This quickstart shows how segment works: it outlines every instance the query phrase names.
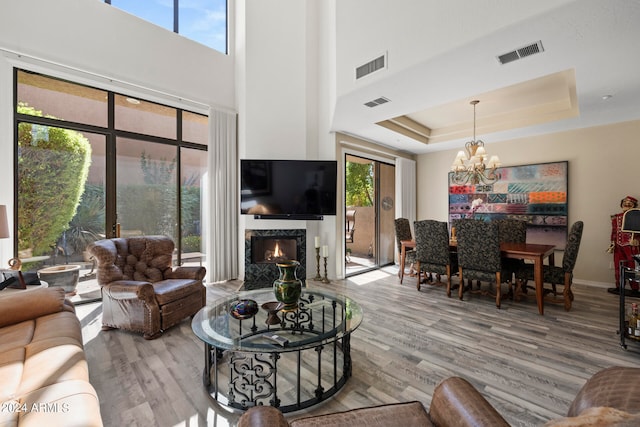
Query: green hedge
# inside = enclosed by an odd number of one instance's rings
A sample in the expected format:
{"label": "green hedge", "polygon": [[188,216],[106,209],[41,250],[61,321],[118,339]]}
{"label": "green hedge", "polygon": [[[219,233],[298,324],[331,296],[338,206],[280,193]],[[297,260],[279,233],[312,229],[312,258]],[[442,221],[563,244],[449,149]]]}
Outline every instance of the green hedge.
{"label": "green hedge", "polygon": [[[51,253],[51,248],[66,229],[74,216],[87,179],[91,158],[91,146],[87,138],[77,131],[59,128],[34,125],[27,123],[20,123],[18,127],[18,147],[19,151],[18,162],[18,250],[24,250],[32,247],[34,256]],[[35,116],[42,116],[42,112],[21,103],[18,107],[18,112]]]}

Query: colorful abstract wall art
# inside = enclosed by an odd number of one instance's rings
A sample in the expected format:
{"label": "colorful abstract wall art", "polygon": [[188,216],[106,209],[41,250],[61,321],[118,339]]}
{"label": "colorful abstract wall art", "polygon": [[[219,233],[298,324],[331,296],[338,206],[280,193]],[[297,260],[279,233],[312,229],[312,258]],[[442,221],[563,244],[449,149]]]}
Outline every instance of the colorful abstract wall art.
{"label": "colorful abstract wall art", "polygon": [[526,165],[498,168],[502,178],[493,184],[466,185],[457,185],[452,182],[453,173],[449,173],[449,223],[456,219],[465,218],[473,218],[489,221],[504,218],[516,218],[527,222],[527,243],[554,244],[559,249],[565,249],[568,226],[568,161],[558,162]]}

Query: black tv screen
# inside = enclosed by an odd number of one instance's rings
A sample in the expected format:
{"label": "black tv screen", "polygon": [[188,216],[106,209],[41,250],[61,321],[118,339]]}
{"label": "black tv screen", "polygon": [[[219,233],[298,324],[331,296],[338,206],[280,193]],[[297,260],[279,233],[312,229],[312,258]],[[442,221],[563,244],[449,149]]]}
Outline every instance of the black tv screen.
{"label": "black tv screen", "polygon": [[321,219],[325,215],[336,215],[337,175],[337,161],[303,160],[252,160],[242,159],[241,164],[241,213],[253,215],[257,218],[300,219]]}

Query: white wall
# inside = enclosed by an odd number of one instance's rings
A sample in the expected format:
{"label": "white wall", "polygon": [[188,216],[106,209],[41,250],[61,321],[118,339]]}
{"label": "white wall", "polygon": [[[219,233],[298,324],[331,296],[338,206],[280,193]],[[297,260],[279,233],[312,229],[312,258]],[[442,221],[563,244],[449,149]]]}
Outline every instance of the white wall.
{"label": "white wall", "polygon": [[[11,216],[13,200],[13,105],[12,66],[16,64],[35,70],[187,108],[220,107],[239,111],[239,157],[246,158],[336,159],[336,145],[328,124],[335,99],[335,0],[316,2],[310,0],[230,1],[231,25],[240,25],[238,40],[232,39],[232,55],[226,56],[95,0],[3,0],[0,18],[0,169],[4,184],[0,189],[0,204],[7,204]],[[569,160],[569,221],[585,220],[585,232],[575,274],[578,280],[612,284],[611,256],[604,252],[609,240],[609,215],[618,211],[619,199],[628,194],[640,196],[635,170],[640,148],[636,140],[640,130],[639,121],[492,144],[488,141],[488,152],[499,154],[506,165]],[[446,151],[418,157],[418,218],[447,219],[447,172],[455,151]],[[240,229],[241,239],[245,228],[306,228],[309,237],[320,235],[323,242],[334,248],[341,237],[336,222],[340,217],[328,217],[323,221],[259,221],[243,216]],[[329,277],[340,276],[341,253],[330,259]],[[4,260],[11,249],[10,239],[0,241],[0,254]],[[315,271],[315,261],[308,261],[307,270]],[[245,263],[243,251],[239,264]],[[314,240],[309,238],[309,252]],[[21,57],[6,52],[19,52]]]}
{"label": "white wall", "polygon": [[[39,58],[69,67],[147,88],[204,104],[231,108],[235,105],[234,92],[234,74],[233,57],[225,55],[99,1],[73,0],[4,0],[0,17],[0,48]],[[110,82],[96,79],[97,83],[102,85]],[[63,71],[74,73],[67,69]]]}
{"label": "white wall", "polygon": [[[340,42],[337,59],[338,71],[337,92],[340,96],[378,79],[386,77],[387,72],[369,76],[361,81],[355,81],[355,68],[387,52],[389,72],[394,73],[438,56],[454,47],[462,46],[494,32],[502,27],[516,23],[533,15],[540,14],[575,0],[542,0],[527,2],[517,2],[505,0],[444,1],[438,0],[352,0],[338,2],[337,38]],[[440,32],[444,24],[452,31],[444,35]],[[419,53],[415,52],[419,44]]]}
{"label": "white wall", "polygon": [[[17,66],[87,84],[205,113],[210,106],[239,112],[239,158],[256,158],[335,159],[335,142],[329,130],[330,110],[335,91],[334,72],[326,72],[335,54],[335,39],[332,32],[335,0],[321,2],[292,0],[254,1],[230,1],[230,27],[238,25],[238,32],[230,31],[230,56],[222,54],[96,0],[4,0],[0,17],[0,140],[0,164],[5,184],[0,191],[0,204],[13,205],[12,67]],[[309,249],[313,250],[313,236],[320,235],[324,244],[336,247],[336,217],[325,217],[324,221],[259,221],[242,216],[239,231],[242,242],[246,219],[248,228],[307,228]],[[343,265],[332,258],[329,265],[329,277],[335,277],[337,267]],[[7,239],[0,247],[9,253],[12,247]],[[314,259],[307,264],[308,271],[315,271]],[[244,265],[244,252],[241,247],[240,266]]]}
{"label": "white wall", "polygon": [[[640,187],[638,176],[640,153],[640,145],[637,141],[640,133],[640,120],[497,143],[485,141],[488,154],[497,154],[506,166],[569,160],[568,195],[569,224],[579,220],[584,221],[584,231],[574,275],[576,281],[612,286],[614,279],[612,255],[605,252],[609,244],[611,228],[610,215],[620,211],[619,204],[621,199],[628,194],[640,199]],[[448,220],[448,196],[447,177],[456,149],[417,156],[418,219],[431,218],[441,220]],[[561,253],[556,258],[556,265],[561,265]]]}
{"label": "white wall", "polygon": [[[292,0],[250,1],[239,0],[237,7],[238,28],[243,37],[237,42],[238,70],[237,76],[239,158],[244,159],[335,159],[335,142],[330,138],[327,112],[330,98],[320,91],[321,84],[332,84],[323,71],[327,66],[333,47],[324,39],[320,45],[320,32],[326,34],[334,1],[323,2]],[[336,217],[326,216],[323,221],[301,221],[257,220],[247,214],[240,219],[239,241],[244,242],[244,229],[307,229],[307,254],[314,254],[314,236],[320,236],[322,243],[334,248],[336,244]],[[338,258],[332,252],[328,266],[329,278],[335,278]],[[311,277],[316,268],[315,256],[307,256],[307,271]],[[244,277],[244,247],[241,243],[239,253],[241,276]]]}

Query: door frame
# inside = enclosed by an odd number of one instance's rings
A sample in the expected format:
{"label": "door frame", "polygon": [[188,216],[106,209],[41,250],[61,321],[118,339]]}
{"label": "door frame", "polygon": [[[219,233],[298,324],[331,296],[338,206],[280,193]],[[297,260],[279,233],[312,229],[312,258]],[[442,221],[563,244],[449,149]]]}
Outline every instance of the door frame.
{"label": "door frame", "polygon": [[[373,266],[359,270],[353,273],[347,274],[346,261],[346,231],[344,226],[345,222],[346,204],[346,156],[353,156],[379,163],[383,163],[391,166],[395,168],[395,158],[386,157],[377,155],[367,152],[343,147],[340,155],[341,191],[341,205],[342,207],[339,220],[341,241],[340,250],[342,257],[341,268],[342,272],[341,276],[345,278],[351,277],[355,275],[379,269],[390,264],[380,265],[379,256],[379,251],[375,250],[375,260]],[[376,171],[375,177],[374,188],[375,193],[374,204],[375,215],[374,222],[374,235],[376,248],[379,248],[380,242],[380,229],[379,220],[380,216],[378,212],[380,208],[380,199],[379,194],[380,190],[379,179],[379,171]],[[356,229],[358,224],[357,214],[356,216]],[[394,204],[396,199],[395,191],[394,193]],[[394,259],[390,261],[393,263]]]}

